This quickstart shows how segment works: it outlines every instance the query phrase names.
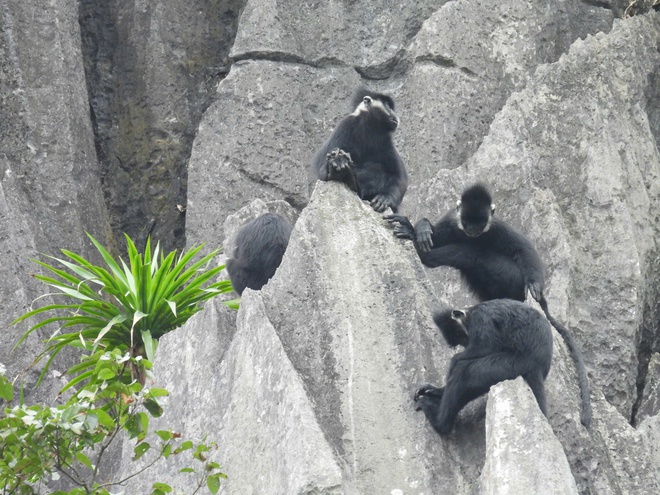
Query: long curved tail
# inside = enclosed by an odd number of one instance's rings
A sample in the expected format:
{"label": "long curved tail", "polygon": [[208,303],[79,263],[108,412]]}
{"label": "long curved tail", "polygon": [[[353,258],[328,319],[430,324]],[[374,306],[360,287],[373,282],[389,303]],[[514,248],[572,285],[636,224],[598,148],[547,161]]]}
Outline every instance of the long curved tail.
{"label": "long curved tail", "polygon": [[582,405],[581,418],[581,423],[586,427],[590,427],[592,416],[592,412],[590,400],[590,392],[588,378],[586,370],[579,347],[573,336],[569,330],[555,319],[549,313],[547,301],[543,295],[539,302],[548,320],[559,333],[566,343],[575,363],[576,367],[580,391]]}

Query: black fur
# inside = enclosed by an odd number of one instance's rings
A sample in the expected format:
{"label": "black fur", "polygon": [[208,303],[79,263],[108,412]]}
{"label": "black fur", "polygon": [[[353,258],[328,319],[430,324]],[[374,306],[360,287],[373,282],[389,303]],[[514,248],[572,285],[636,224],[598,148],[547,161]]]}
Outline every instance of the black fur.
{"label": "black fur", "polygon": [[287,247],[292,228],[288,220],[281,215],[270,213],[266,213],[245,224],[238,233],[236,239],[236,247],[233,254],[233,258],[227,260],[226,267],[235,291],[240,294],[247,288],[258,290],[262,288],[275,273],[280,264]]}
{"label": "black fur", "polygon": [[[393,144],[392,135],[398,125],[398,119],[394,111],[394,100],[389,96],[362,89],[355,94],[352,108],[357,109],[364,101],[368,111],[362,111],[357,115],[349,114],[340,121],[330,137],[317,153],[313,160],[313,175],[324,181],[333,180],[344,182],[364,200],[368,200],[375,211],[382,212],[389,206],[393,212],[397,212],[407,189],[407,173],[402,160]],[[383,103],[382,107],[376,103]]]}
{"label": "black fur", "polygon": [[551,367],[553,343],[548,321],[537,311],[524,303],[508,299],[497,299],[478,304],[467,312],[445,311],[434,315],[434,320],[449,344],[459,341],[465,342],[465,350],[453,356],[450,363],[445,386],[439,388],[432,385],[426,385],[418,389],[414,397],[418,410],[423,410],[427,418],[439,434],[445,435],[450,432],[458,413],[467,403],[488,392],[490,387],[502,381],[522,376],[531,388],[543,413],[547,415],[544,381]]}
{"label": "black fur", "polygon": [[412,240],[423,264],[429,267],[448,266],[458,269],[470,289],[480,301],[504,298],[525,301],[527,291],[539,302],[547,318],[565,340],[576,365],[582,404],[581,423],[588,427],[591,421],[591,411],[588,378],[579,347],[569,331],[550,315],[543,291],[545,282],[543,265],[535,248],[529,239],[504,221],[493,218],[492,198],[486,187],[477,183],[464,191],[458,209],[449,211],[434,226],[425,217],[413,227],[407,216],[393,215],[386,217],[389,222],[397,224],[394,231],[397,237]]}

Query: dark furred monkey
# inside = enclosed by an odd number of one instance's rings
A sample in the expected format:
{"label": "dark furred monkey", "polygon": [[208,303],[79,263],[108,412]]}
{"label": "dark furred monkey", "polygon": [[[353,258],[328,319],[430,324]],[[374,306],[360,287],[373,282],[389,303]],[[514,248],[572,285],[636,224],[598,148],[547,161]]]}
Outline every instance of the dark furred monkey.
{"label": "dark furred monkey", "polygon": [[483,184],[475,184],[464,191],[456,209],[448,212],[434,226],[425,217],[413,227],[407,217],[400,215],[393,215],[386,217],[389,222],[397,224],[394,231],[397,237],[412,240],[423,264],[429,267],[448,266],[458,269],[471,291],[482,301],[503,298],[525,301],[527,289],[534,299],[538,301],[546,316],[565,341],[575,362],[581,394],[582,406],[581,423],[588,427],[591,421],[591,411],[587,373],[578,346],[570,332],[550,315],[543,291],[545,282],[543,265],[537,252],[530,240],[507,223],[493,217],[494,209],[490,193]]}
{"label": "dark furred monkey", "polygon": [[553,343],[549,322],[537,311],[524,303],[508,299],[497,299],[478,304],[465,313],[459,310],[450,310],[434,314],[434,320],[450,346],[465,345],[465,350],[452,356],[445,386],[440,388],[430,385],[422,386],[415,394],[417,409],[422,410],[436,431],[443,436],[449,433],[460,410],[469,402],[488,392],[490,387],[502,381],[522,376],[531,388],[543,413],[547,415],[544,381],[550,369],[552,358]]}
{"label": "dark furred monkey", "polygon": [[236,238],[236,245],[232,259],[227,259],[226,268],[235,291],[240,295],[247,288],[258,290],[262,288],[275,273],[281,262],[287,247],[292,229],[288,220],[281,215],[270,213],[266,213],[245,224],[239,231]]}
{"label": "dark furred monkey", "polygon": [[323,181],[333,180],[345,183],[363,200],[367,200],[376,211],[381,212],[390,207],[396,214],[407,189],[407,173],[402,160],[393,144],[392,135],[400,122],[394,111],[394,100],[389,96],[362,89],[357,92],[353,101],[354,112],[343,118],[336,127],[333,133],[317,153],[313,160],[313,174]]}

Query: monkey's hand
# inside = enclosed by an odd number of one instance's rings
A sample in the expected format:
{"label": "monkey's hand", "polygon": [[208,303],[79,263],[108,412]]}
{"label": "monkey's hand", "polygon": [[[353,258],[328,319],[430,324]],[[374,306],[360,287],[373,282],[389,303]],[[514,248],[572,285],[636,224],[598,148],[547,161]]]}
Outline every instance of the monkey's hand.
{"label": "monkey's hand", "polygon": [[415,233],[415,242],[419,249],[423,252],[429,252],[433,247],[433,243],[432,239],[433,229],[431,224],[429,220],[424,218],[418,222],[414,229]]}
{"label": "monkey's hand", "polygon": [[387,208],[392,207],[393,202],[390,196],[386,195],[376,195],[370,202],[370,204],[375,211],[381,213],[387,209]]}
{"label": "monkey's hand", "polygon": [[406,216],[395,214],[391,215],[388,215],[383,218],[387,221],[392,224],[397,224],[394,228],[394,235],[398,238],[412,240],[414,240],[414,228],[412,224]]}
{"label": "monkey's hand", "polygon": [[526,288],[529,292],[533,299],[539,302],[543,299],[543,284],[538,281],[527,281]]}

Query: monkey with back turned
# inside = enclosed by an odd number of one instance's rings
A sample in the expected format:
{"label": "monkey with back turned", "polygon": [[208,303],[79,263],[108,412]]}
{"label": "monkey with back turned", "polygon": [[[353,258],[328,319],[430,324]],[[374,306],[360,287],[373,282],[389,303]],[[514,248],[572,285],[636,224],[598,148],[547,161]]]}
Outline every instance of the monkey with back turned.
{"label": "monkey with back turned", "polygon": [[478,304],[466,312],[459,310],[448,310],[434,314],[434,321],[450,346],[463,345],[465,350],[452,356],[444,388],[426,384],[418,389],[414,397],[418,409],[423,410],[430,423],[439,434],[445,435],[450,432],[457,414],[467,403],[488,392],[490,387],[502,381],[522,377],[529,385],[543,414],[547,415],[544,381],[551,367],[553,344],[549,322],[537,310],[521,302],[510,299],[495,299]]}

